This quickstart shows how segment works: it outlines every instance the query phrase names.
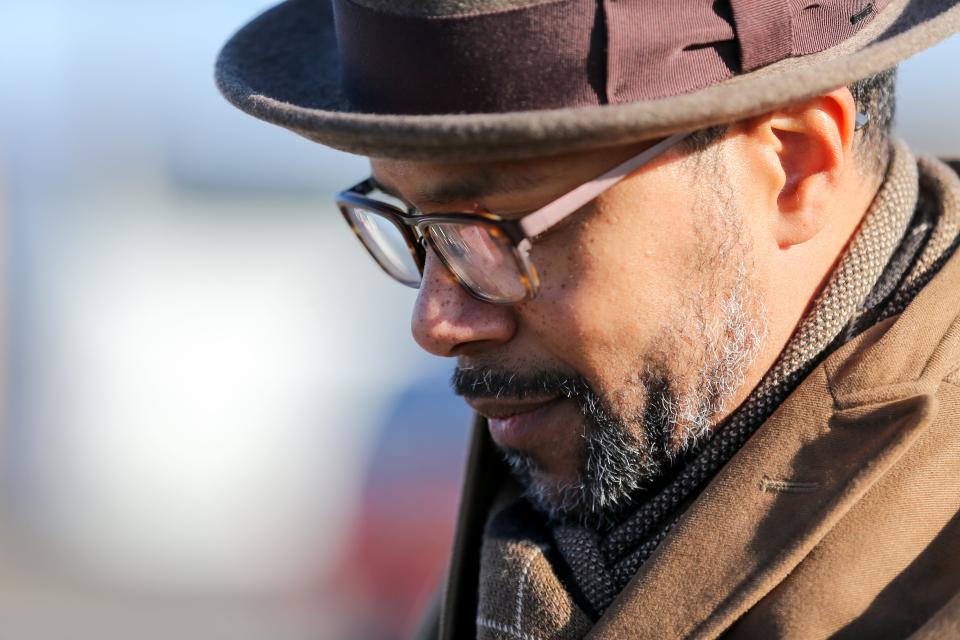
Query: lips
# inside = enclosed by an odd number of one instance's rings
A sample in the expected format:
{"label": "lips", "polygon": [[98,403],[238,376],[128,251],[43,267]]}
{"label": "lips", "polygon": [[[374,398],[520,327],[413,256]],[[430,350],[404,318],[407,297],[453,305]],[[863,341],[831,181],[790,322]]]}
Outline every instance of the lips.
{"label": "lips", "polygon": [[468,400],[469,404],[480,414],[487,418],[491,436],[496,443],[504,448],[525,449],[531,444],[530,440],[535,438],[538,427],[545,422],[549,415],[560,403],[560,398],[551,398],[538,401],[510,402],[482,399]]}

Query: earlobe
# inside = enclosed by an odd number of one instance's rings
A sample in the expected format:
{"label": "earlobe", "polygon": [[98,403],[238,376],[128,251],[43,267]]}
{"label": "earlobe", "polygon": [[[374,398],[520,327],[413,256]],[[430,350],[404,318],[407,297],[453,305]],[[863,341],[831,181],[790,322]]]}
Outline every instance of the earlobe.
{"label": "earlobe", "polygon": [[850,163],[856,111],[852,96],[846,88],[842,88],[770,115],[767,123],[770,132],[777,142],[776,155],[782,175],[782,187],[776,197],[776,208],[772,230],[778,245],[783,249],[806,242],[818,234],[827,222],[845,171]]}

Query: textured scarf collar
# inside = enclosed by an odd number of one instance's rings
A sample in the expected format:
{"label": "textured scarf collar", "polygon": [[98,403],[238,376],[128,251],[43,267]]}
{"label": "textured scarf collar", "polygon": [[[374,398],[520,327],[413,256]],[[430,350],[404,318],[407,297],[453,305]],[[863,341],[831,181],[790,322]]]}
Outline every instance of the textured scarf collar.
{"label": "textured scarf collar", "polygon": [[737,411],[718,426],[713,437],[684,458],[683,464],[638,502],[637,508],[613,528],[603,531],[573,526],[550,527],[511,486],[505,487],[488,520],[482,545],[477,624],[478,638],[522,640],[583,637],[664,538],[701,490],[824,357],[862,330],[903,310],[952,253],[960,230],[959,194],[945,193],[938,175],[950,170],[932,159],[917,161],[903,144],[895,143],[887,175],[863,221],[830,279],[771,369]]}

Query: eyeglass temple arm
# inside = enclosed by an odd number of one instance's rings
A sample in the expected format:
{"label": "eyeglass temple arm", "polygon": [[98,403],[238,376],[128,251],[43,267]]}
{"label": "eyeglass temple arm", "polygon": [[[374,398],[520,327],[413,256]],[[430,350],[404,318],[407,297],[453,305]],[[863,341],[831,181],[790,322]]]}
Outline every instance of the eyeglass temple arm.
{"label": "eyeglass temple arm", "polygon": [[634,171],[688,136],[689,131],[672,135],[598,177],[577,187],[546,206],[520,219],[520,227],[528,238],[533,238],[546,231],[572,213],[576,211]]}

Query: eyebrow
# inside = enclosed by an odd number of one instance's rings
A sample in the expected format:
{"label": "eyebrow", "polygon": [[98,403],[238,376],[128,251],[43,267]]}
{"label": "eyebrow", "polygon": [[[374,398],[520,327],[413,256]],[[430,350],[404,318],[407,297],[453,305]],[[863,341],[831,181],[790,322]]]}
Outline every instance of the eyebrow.
{"label": "eyebrow", "polygon": [[[416,186],[411,194],[419,202],[440,205],[451,202],[469,200],[481,200],[496,194],[500,195],[524,191],[539,185],[550,177],[541,173],[533,172],[507,172],[497,173],[487,170],[482,170],[435,184]],[[401,199],[400,192],[396,187],[374,177],[373,181],[380,189],[389,194]]]}

